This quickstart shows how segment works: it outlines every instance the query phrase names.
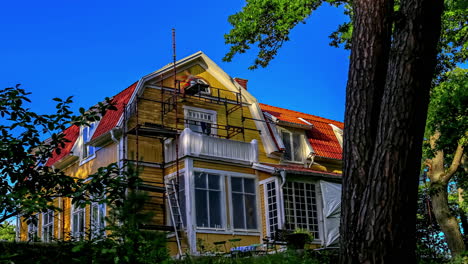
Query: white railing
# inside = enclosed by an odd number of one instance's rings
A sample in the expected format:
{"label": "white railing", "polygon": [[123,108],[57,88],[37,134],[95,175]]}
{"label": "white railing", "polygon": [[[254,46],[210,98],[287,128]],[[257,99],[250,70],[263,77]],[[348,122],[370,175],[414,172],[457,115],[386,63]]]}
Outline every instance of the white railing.
{"label": "white railing", "polygon": [[[181,134],[179,138],[179,158],[187,155],[212,159],[217,159],[237,161],[242,161],[250,163],[258,162],[258,145],[257,140],[253,139],[250,143],[214,137],[193,132],[188,128],[187,127]],[[172,141],[165,144],[165,155],[166,163],[175,160],[176,155],[175,146],[175,142]]]}

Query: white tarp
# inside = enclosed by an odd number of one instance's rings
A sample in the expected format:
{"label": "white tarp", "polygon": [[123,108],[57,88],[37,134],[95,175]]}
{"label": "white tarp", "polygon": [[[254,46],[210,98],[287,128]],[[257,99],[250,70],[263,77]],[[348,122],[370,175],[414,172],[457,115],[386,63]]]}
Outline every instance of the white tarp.
{"label": "white tarp", "polygon": [[324,181],[320,181],[321,193],[322,193],[323,209],[324,231],[325,235],[324,242],[324,246],[327,247],[334,244],[338,242],[339,236],[340,215],[341,211],[341,184],[328,182]]}

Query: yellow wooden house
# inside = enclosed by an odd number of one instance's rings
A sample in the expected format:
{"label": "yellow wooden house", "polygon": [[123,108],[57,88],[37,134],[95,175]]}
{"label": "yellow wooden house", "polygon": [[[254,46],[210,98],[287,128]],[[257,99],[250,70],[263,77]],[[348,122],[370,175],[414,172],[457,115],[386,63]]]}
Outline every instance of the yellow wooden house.
{"label": "yellow wooden house", "polygon": [[[216,242],[226,242],[219,250],[228,250],[232,247],[261,244],[274,238],[278,229],[310,229],[316,246],[333,246],[338,238],[340,200],[342,123],[327,119],[259,103],[247,90],[247,81],[229,76],[202,52],[198,52],[145,76],[112,98],[118,110],[107,112],[100,121],[88,127],[71,127],[63,132],[70,141],[59,154],[49,159],[47,165],[60,169],[70,175],[86,178],[99,168],[115,162],[121,165],[128,162],[138,166],[143,183],[140,189],[149,193],[151,198],[147,206],[155,215],[153,222],[141,228],[180,231],[168,233],[170,254],[198,254],[215,247]],[[83,238],[85,233],[102,232],[105,225],[104,216],[109,213],[106,205],[94,204],[85,208],[75,208],[69,199],[59,197],[55,202],[64,211],[39,214],[39,223],[26,224],[23,218],[18,221],[18,240],[25,240],[38,236],[43,241],[55,239]]]}

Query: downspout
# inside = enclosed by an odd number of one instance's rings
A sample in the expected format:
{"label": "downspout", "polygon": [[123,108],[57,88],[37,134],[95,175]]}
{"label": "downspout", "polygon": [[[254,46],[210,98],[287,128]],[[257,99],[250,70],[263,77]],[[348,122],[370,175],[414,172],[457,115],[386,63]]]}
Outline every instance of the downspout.
{"label": "downspout", "polygon": [[114,143],[116,143],[117,147],[117,158],[116,160],[119,166],[120,169],[120,147],[119,140],[116,139],[114,132],[117,128],[112,128],[110,131],[111,138]]}
{"label": "downspout", "polygon": [[285,220],[285,216],[284,201],[283,187],[286,182],[286,171],[283,169],[279,169],[278,171],[281,178],[281,182],[279,190],[280,194],[281,202],[279,203],[281,215],[280,220],[281,218],[281,221],[280,228],[284,229]]}

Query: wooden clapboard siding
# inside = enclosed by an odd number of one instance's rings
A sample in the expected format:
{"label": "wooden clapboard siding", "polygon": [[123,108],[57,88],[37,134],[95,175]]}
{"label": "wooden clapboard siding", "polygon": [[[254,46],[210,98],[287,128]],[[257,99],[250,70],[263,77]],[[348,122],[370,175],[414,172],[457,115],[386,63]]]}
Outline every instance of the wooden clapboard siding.
{"label": "wooden clapboard siding", "polygon": [[255,170],[251,168],[247,167],[241,167],[233,165],[230,165],[226,163],[216,163],[207,161],[195,160],[194,159],[193,165],[194,169],[199,168],[212,169],[216,170],[229,171],[240,173],[251,174],[255,174]]}
{"label": "wooden clapboard siding", "polygon": [[[217,252],[222,251],[224,253],[225,249],[223,245],[219,245],[217,249],[213,243],[221,241],[226,241],[226,248],[228,252],[231,247],[240,246],[246,246],[254,244],[262,243],[260,235],[249,235],[227,234],[223,234],[201,233],[196,233],[197,243],[203,243],[206,251],[212,251]],[[228,239],[238,239],[242,239],[238,242],[230,243]]]}

